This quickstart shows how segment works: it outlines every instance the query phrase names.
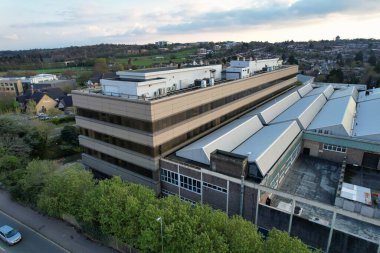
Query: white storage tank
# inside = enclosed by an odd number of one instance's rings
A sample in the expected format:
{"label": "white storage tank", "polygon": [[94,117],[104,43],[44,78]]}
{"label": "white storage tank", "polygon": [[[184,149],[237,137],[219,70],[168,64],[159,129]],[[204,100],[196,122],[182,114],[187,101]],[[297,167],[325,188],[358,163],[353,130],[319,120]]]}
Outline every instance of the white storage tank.
{"label": "white storage tank", "polygon": [[201,80],[201,88],[203,88],[207,87],[207,81],[205,80]]}
{"label": "white storage tank", "polygon": [[209,80],[209,84],[210,86],[214,86],[215,82],[214,78],[210,78]]}

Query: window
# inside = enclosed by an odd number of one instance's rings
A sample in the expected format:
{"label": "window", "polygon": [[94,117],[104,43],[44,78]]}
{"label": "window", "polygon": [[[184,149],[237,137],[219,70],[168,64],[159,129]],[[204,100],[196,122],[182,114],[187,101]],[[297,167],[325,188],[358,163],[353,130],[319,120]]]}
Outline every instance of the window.
{"label": "window", "polygon": [[178,174],[174,172],[165,169],[161,169],[161,179],[164,183],[165,182],[179,186],[178,185]]}
{"label": "window", "polygon": [[324,130],[324,134],[329,134],[329,130]]}
{"label": "window", "polygon": [[217,186],[209,183],[203,182],[203,186],[211,189],[225,193],[227,193],[227,189],[222,187]]}
{"label": "window", "polygon": [[181,175],[180,176],[180,186],[185,189],[189,190],[196,193],[201,193],[201,183],[200,181],[193,178]]}
{"label": "window", "polygon": [[342,153],[346,153],[346,149],[348,148],[344,147],[330,144],[323,144],[323,149],[326,150],[336,152]]}

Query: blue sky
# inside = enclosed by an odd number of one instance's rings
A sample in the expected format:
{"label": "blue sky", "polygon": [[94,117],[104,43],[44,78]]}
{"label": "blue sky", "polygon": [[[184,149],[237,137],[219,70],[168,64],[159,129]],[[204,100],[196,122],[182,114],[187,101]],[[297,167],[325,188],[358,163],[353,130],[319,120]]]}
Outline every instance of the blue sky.
{"label": "blue sky", "polygon": [[122,0],[1,0],[0,35],[0,50],[13,50],[37,48],[50,48],[72,46],[90,45],[102,43],[120,43],[137,44],[152,43],[159,40],[167,40],[173,42],[214,41],[268,41],[272,42],[288,40],[304,41],[326,39],[334,39],[338,34],[343,38],[375,38],[380,39],[380,29],[376,28],[380,25],[380,0],[222,0],[142,0],[138,1]]}

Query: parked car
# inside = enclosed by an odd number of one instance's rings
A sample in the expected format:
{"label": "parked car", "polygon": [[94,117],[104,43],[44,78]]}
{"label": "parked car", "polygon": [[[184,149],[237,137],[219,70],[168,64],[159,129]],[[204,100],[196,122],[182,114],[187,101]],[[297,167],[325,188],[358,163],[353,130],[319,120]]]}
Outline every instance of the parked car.
{"label": "parked car", "polygon": [[3,225],[5,226],[0,227],[0,238],[9,245],[13,245],[19,242],[22,238],[21,234],[15,229],[7,225]]}

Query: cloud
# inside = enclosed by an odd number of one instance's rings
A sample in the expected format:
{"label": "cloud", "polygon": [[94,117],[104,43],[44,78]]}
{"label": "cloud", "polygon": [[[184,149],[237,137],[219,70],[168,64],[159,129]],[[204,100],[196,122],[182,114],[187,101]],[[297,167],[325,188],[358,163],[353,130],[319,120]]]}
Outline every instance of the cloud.
{"label": "cloud", "polygon": [[19,36],[16,34],[10,34],[6,35],[3,35],[2,37],[7,40],[15,41],[19,40]]}
{"label": "cloud", "polygon": [[[334,1],[326,0],[302,0],[290,2],[278,0],[262,4],[258,7],[254,7],[242,9],[235,9],[226,11],[212,12],[206,13],[191,17],[188,21],[182,23],[162,25],[158,28],[158,32],[167,33],[167,34],[197,32],[201,31],[226,30],[239,26],[242,29],[249,27],[272,24],[273,25],[280,25],[284,23],[288,24],[292,22],[296,23],[301,20],[309,19],[322,18],[334,13],[347,14],[353,14],[358,13],[367,14],[376,12],[380,10],[380,2],[377,0],[364,0],[360,1],[348,0],[338,0]],[[186,15],[185,10],[183,10],[183,14]]]}

